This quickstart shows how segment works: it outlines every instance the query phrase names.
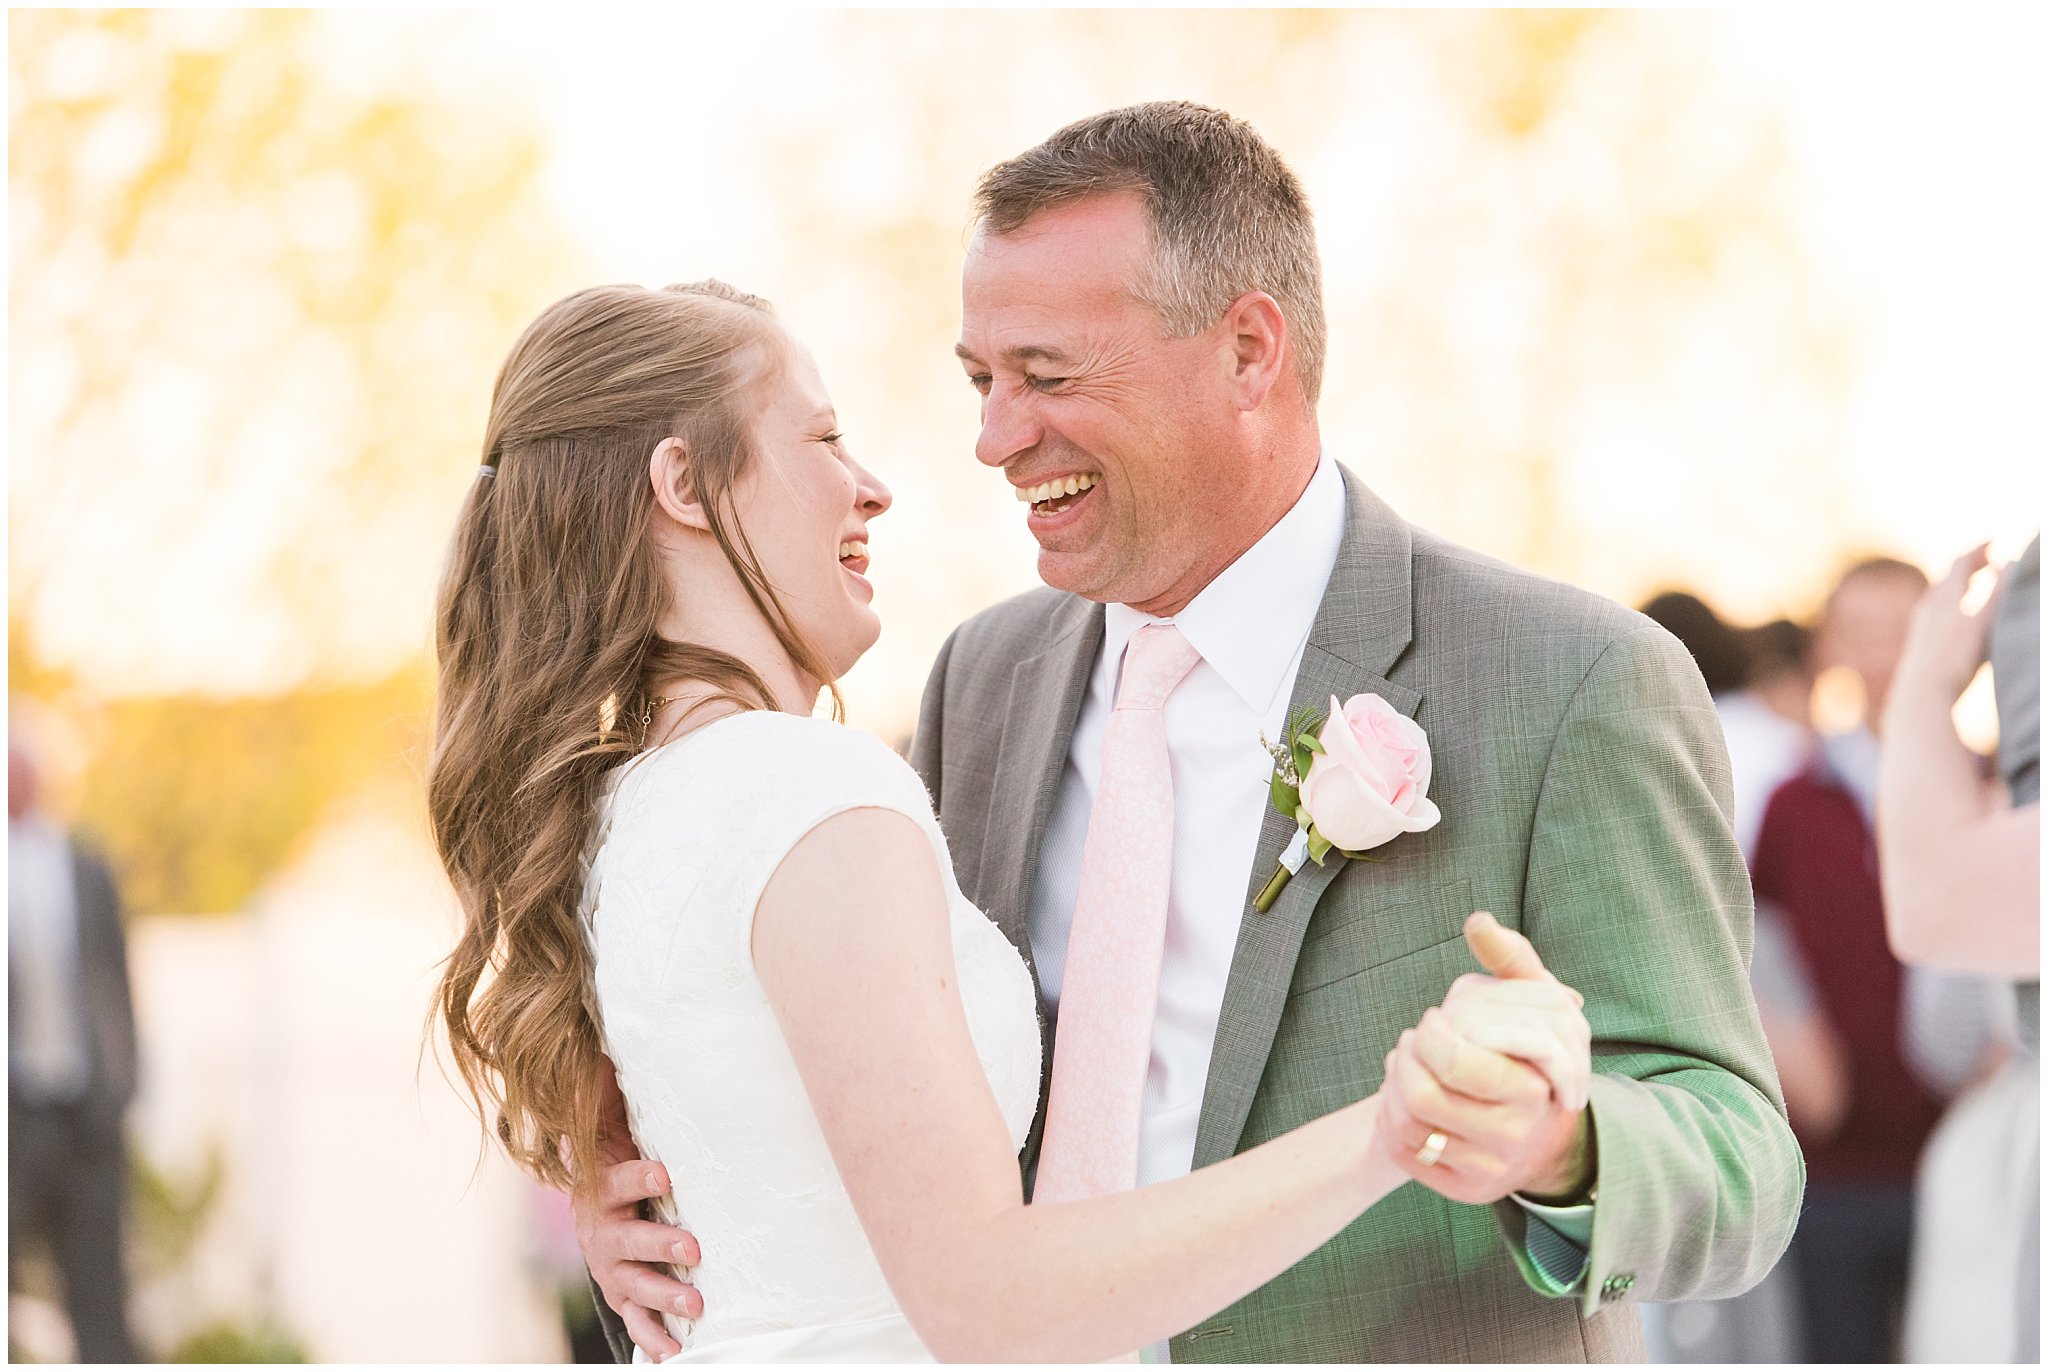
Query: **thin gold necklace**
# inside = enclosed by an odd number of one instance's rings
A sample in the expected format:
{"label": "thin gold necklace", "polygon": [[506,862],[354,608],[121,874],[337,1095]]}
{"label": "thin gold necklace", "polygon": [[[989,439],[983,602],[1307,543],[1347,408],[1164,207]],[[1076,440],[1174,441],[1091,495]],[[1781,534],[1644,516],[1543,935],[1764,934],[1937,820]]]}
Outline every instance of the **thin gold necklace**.
{"label": "thin gold necklace", "polygon": [[654,713],[669,704],[679,702],[683,697],[673,697],[657,696],[649,698],[641,716],[640,721],[644,735],[646,731],[650,729]]}

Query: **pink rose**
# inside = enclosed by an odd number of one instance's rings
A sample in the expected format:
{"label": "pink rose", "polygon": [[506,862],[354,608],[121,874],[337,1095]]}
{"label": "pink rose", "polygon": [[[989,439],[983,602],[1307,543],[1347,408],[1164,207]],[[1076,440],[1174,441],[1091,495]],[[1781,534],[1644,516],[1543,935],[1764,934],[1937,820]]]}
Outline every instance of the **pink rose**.
{"label": "pink rose", "polygon": [[1299,790],[1300,800],[1318,834],[1338,848],[1355,853],[1373,849],[1402,833],[1426,831],[1440,822],[1440,811],[1425,795],[1431,778],[1431,755],[1426,733],[1377,694],[1357,694],[1340,707],[1333,695],[1330,714],[1318,738],[1324,751],[1316,754]]}

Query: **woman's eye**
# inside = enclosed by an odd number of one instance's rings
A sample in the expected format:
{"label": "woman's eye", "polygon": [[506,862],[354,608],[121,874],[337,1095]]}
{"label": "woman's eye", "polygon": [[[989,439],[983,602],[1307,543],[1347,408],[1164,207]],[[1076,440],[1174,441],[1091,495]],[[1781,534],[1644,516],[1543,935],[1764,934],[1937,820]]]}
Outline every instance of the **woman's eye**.
{"label": "woman's eye", "polygon": [[819,441],[829,446],[836,447],[840,445],[844,438],[843,431],[836,431],[820,436]]}

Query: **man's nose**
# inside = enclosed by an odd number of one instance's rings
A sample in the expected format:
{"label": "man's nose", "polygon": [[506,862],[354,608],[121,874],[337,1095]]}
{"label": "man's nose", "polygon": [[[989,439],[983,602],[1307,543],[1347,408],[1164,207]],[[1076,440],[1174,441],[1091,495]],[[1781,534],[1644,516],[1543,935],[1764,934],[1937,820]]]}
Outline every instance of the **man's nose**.
{"label": "man's nose", "polygon": [[1024,396],[994,388],[983,398],[981,431],[976,446],[977,459],[990,467],[1002,467],[1040,441],[1042,431]]}

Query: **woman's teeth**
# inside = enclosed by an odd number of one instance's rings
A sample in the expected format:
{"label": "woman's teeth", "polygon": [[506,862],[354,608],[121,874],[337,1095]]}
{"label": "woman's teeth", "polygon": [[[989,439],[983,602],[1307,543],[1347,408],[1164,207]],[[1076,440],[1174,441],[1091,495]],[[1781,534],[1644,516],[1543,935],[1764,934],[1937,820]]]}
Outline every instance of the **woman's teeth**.
{"label": "woman's teeth", "polygon": [[866,558],[868,554],[868,545],[863,541],[844,541],[839,546],[839,559],[844,560],[850,558]]}
{"label": "woman's teeth", "polygon": [[1101,475],[1092,473],[1070,475],[1043,482],[1033,487],[1017,489],[1017,498],[1036,507],[1044,506],[1044,513],[1056,513],[1067,505],[1068,499],[1088,490],[1099,482]]}

